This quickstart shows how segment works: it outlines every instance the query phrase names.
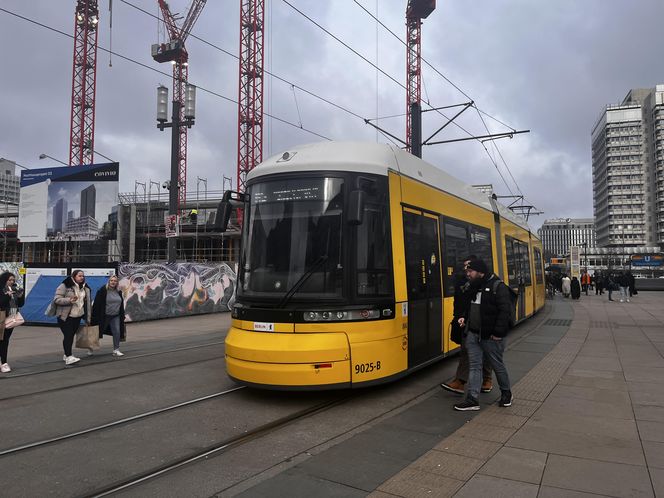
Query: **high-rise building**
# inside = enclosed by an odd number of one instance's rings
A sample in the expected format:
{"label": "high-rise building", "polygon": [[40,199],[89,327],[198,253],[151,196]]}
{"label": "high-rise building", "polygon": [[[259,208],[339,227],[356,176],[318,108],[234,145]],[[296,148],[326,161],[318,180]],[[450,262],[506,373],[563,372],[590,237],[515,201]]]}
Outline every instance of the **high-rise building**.
{"label": "high-rise building", "polygon": [[19,204],[20,178],[16,174],[16,162],[1,158],[0,158],[0,201],[4,204]]}
{"label": "high-rise building", "polygon": [[545,258],[556,257],[563,257],[569,255],[571,246],[583,246],[587,249],[592,249],[596,245],[594,224],[593,219],[589,218],[572,219],[568,218],[553,219],[545,220],[538,233],[542,241]]}
{"label": "high-rise building", "polygon": [[68,205],[67,201],[63,198],[59,198],[54,206],[53,211],[53,221],[52,226],[55,233],[59,232],[63,232],[67,222],[68,218],[67,211],[68,213]]}
{"label": "high-rise building", "polygon": [[658,84],[655,88],[630,90],[621,104],[607,105],[592,130],[593,199],[597,242],[598,247],[636,247],[653,246],[664,243],[664,84]]}
{"label": "high-rise building", "polygon": [[82,218],[88,216],[95,218],[96,189],[93,184],[81,191],[80,214],[78,215]]}

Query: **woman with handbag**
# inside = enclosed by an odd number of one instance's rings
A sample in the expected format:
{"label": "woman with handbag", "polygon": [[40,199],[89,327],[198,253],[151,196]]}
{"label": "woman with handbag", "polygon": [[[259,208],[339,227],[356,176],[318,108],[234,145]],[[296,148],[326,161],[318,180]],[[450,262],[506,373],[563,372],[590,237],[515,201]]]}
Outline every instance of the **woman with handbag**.
{"label": "woman with handbag", "polygon": [[92,325],[99,325],[99,337],[110,332],[113,338],[113,356],[119,357],[124,355],[120,350],[120,342],[126,340],[125,317],[123,299],[121,291],[118,288],[118,276],[111,275],[106,285],[101,287],[97,292],[92,307]]}
{"label": "woman with handbag", "polygon": [[81,319],[85,320],[86,325],[90,325],[91,301],[91,289],[85,282],[84,271],[77,269],[59,285],[56,290],[53,302],[56,307],[56,315],[59,326],[63,335],[64,360],[66,365],[70,365],[80,361],[80,358],[73,356],[72,351],[73,341],[81,323]]}
{"label": "woman with handbag", "polygon": [[17,309],[24,305],[25,298],[23,289],[18,289],[15,275],[10,272],[5,272],[0,275],[0,313],[2,320],[0,320],[0,372],[7,373],[11,371],[11,368],[7,362],[8,356],[8,350],[10,338],[15,327],[23,323],[23,319]]}

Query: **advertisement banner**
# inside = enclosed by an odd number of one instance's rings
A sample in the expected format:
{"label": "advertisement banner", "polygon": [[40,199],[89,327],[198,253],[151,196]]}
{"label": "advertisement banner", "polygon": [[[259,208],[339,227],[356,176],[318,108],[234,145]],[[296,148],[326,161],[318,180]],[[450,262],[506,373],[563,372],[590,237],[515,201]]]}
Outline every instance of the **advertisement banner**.
{"label": "advertisement banner", "polygon": [[21,170],[18,238],[23,242],[38,242],[62,240],[95,240],[100,239],[115,240],[117,231],[117,216],[119,163],[107,163],[103,164]]}

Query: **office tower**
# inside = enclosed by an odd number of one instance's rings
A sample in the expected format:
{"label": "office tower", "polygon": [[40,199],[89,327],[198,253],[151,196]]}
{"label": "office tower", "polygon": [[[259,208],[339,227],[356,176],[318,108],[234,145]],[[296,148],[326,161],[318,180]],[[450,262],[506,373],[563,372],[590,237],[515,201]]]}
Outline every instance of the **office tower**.
{"label": "office tower", "polygon": [[60,197],[54,206],[53,211],[53,232],[63,232],[66,225],[67,219],[68,205],[66,200]]}
{"label": "office tower", "polygon": [[590,249],[595,247],[595,232],[593,219],[587,218],[574,219],[566,218],[553,219],[545,220],[538,233],[542,241],[545,257],[565,256],[569,255],[571,246],[582,246]]}
{"label": "office tower", "polygon": [[86,216],[90,216],[91,218],[95,218],[96,189],[94,185],[91,185],[81,191],[81,196],[80,213],[79,217],[82,218]]}
{"label": "office tower", "polygon": [[621,103],[609,105],[603,110],[592,131],[593,198],[597,243],[598,247],[634,247],[653,246],[664,243],[664,85],[660,84],[654,88],[630,90]]}

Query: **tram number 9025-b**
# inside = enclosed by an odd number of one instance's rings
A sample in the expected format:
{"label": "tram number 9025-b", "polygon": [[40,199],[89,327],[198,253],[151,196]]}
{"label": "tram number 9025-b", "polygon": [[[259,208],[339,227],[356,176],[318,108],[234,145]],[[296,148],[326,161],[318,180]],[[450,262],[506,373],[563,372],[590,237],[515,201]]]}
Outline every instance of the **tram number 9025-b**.
{"label": "tram number 9025-b", "polygon": [[381,362],[379,361],[374,362],[357,364],[354,366],[356,374],[367,373],[373,372],[381,369]]}

